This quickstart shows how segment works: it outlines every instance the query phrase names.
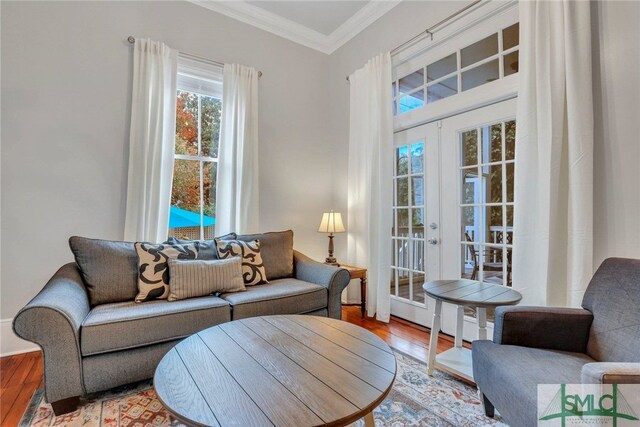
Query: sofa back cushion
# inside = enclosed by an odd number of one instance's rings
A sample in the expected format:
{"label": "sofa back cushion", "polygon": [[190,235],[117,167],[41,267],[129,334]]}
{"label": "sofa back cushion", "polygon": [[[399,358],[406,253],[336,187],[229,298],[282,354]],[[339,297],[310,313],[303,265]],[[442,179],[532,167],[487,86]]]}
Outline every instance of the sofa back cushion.
{"label": "sofa back cushion", "polygon": [[640,260],[634,259],[610,258],[603,262],[594,275],[585,293],[582,304],[583,308],[592,312],[594,317],[590,332],[587,350],[588,355],[599,361],[606,362],[640,362]]}
{"label": "sofa back cushion", "polygon": [[258,234],[238,235],[237,240],[248,241],[259,240],[261,254],[266,272],[267,280],[272,280],[289,277],[293,277],[294,273],[293,260],[293,230],[289,230],[278,232],[270,232]]}
{"label": "sofa back cushion", "polygon": [[69,239],[69,243],[87,290],[90,304],[93,307],[97,305],[116,302],[133,301],[138,291],[137,287],[138,273],[138,259],[133,242],[126,242],[95,239],[74,236]]}
{"label": "sofa back cushion", "polygon": [[[203,260],[213,260],[218,259],[217,253],[216,246],[214,239],[204,240],[195,240],[181,239],[174,237],[170,237],[165,243],[173,245],[195,243],[198,250],[198,259]],[[236,233],[230,233],[224,236],[216,237],[216,239],[227,240],[235,240],[237,237]]]}

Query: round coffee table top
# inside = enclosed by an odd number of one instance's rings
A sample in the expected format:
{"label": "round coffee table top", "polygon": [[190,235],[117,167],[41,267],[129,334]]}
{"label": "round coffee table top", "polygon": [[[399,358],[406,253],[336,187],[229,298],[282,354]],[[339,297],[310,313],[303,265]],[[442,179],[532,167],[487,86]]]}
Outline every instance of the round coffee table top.
{"label": "round coffee table top", "polygon": [[492,284],[472,280],[462,279],[454,280],[439,280],[427,282],[423,285],[423,289],[428,296],[438,300],[459,305],[465,305],[477,307],[493,307],[503,305],[515,305],[522,299],[522,295],[511,288],[502,285]]}
{"label": "round coffee table top", "polygon": [[235,425],[242,426],[303,426],[320,425],[343,426],[363,417],[379,405],[389,392],[396,374],[396,360],[389,346],[373,333],[349,323],[328,318],[299,315],[257,317],[233,321],[206,329],[182,341],[166,354],[157,367],[154,378],[154,388],[160,400],[170,412],[180,420],[189,424],[215,426]]}

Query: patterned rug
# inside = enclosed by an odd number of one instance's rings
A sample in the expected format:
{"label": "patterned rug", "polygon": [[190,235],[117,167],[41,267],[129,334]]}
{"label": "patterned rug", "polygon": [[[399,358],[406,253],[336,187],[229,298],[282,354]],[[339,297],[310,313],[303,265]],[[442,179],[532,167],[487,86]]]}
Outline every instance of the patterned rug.
{"label": "patterned rug", "polygon": [[[493,419],[485,417],[481,403],[478,399],[476,388],[440,371],[436,371],[433,377],[426,375],[426,364],[398,351],[394,351],[398,365],[397,376],[391,392],[383,402],[374,412],[376,426],[400,427],[405,426],[449,426],[456,427],[493,426],[505,426],[498,415]],[[89,396],[83,399],[79,410],[63,416],[54,417],[49,404],[44,401],[42,389],[35,392],[19,427],[35,426],[39,427],[52,426],[140,427],[145,426],[183,426],[183,424],[173,419],[158,400],[149,381],[140,383]],[[364,426],[361,420],[355,423],[358,427]]]}

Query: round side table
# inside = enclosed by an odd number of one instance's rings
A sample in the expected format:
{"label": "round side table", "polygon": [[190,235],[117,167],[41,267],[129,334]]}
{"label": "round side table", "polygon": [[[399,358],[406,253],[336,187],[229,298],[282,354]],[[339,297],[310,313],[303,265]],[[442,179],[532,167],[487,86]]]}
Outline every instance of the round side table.
{"label": "round side table", "polygon": [[[498,306],[518,304],[523,297],[520,293],[506,286],[486,283],[463,279],[455,280],[438,280],[425,283],[423,289],[427,297],[435,299],[435,308],[431,330],[428,360],[428,374],[432,376],[434,368],[440,367],[473,382],[472,358],[471,351],[462,346],[464,317],[464,306],[473,307],[477,309],[478,332],[478,339],[482,340],[487,339],[486,318],[486,308],[494,308]],[[455,343],[454,347],[436,356],[438,337],[441,326],[442,302],[454,304],[457,308]]]}

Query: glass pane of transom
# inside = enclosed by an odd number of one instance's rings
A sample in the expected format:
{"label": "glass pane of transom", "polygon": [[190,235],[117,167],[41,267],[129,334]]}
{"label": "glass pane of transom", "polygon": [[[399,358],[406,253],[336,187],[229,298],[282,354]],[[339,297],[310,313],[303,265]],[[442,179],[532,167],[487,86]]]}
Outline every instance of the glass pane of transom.
{"label": "glass pane of transom", "polygon": [[461,50],[461,66],[463,68],[498,53],[498,34],[495,33],[471,45],[466,47]]}
{"label": "glass pane of transom", "polygon": [[427,66],[427,81],[430,82],[447,75],[457,70],[457,55],[458,54],[454,53]]}
{"label": "glass pane of transom", "polygon": [[507,76],[518,72],[519,62],[519,51],[515,51],[504,56],[504,67],[503,76]]}
{"label": "glass pane of transom", "polygon": [[427,87],[427,102],[430,103],[446,98],[453,95],[457,94],[458,79],[457,75],[450,78],[444,80],[432,85]]}
{"label": "glass pane of transom", "polygon": [[412,110],[424,106],[424,93],[423,89],[413,93],[409,95],[403,96],[399,101],[399,112],[404,113]]}
{"label": "glass pane of transom", "polygon": [[504,29],[503,30],[503,51],[519,45],[519,22],[513,25]]}
{"label": "glass pane of transom", "polygon": [[487,63],[478,66],[462,73],[462,90],[465,91],[495,80],[499,79],[499,63],[498,58]]}
{"label": "glass pane of transom", "polygon": [[420,67],[420,69],[404,77],[399,80],[399,93],[404,94],[410,92],[424,85],[424,69]]}

